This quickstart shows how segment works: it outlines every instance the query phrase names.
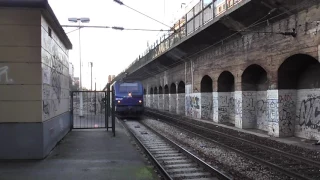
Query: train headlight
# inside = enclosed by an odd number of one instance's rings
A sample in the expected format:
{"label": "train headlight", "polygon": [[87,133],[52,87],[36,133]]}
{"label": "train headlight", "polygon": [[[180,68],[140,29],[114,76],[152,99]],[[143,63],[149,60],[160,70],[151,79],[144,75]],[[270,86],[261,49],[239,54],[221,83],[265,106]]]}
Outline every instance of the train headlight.
{"label": "train headlight", "polygon": [[139,100],[139,103],[142,103],[142,100]]}
{"label": "train headlight", "polygon": [[132,94],[130,93],[127,94],[129,95],[127,96],[132,97]]}
{"label": "train headlight", "polygon": [[122,101],[118,100],[118,104],[120,104],[120,102]]}

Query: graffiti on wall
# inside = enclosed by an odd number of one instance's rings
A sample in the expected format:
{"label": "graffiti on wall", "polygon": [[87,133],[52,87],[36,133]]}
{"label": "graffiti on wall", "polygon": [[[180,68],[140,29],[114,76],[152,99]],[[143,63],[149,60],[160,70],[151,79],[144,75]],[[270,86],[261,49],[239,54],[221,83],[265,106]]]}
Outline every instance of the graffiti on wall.
{"label": "graffiti on wall", "polygon": [[294,131],[294,123],[296,115],[295,110],[296,112],[296,91],[294,90],[279,90],[278,102],[279,112],[279,135],[282,136],[289,136],[293,135]]}
{"label": "graffiti on wall", "polygon": [[164,95],[163,94],[159,94],[159,105],[158,109],[160,110],[164,110]]}
{"label": "graffiti on wall", "polygon": [[234,95],[235,101],[235,126],[239,128],[242,128],[242,92],[240,91],[235,91]]}
{"label": "graffiti on wall", "polygon": [[185,113],[185,94],[178,94],[178,99],[177,101],[178,105],[177,104],[178,109],[177,110],[178,114],[184,115]]}
{"label": "graffiti on wall", "polygon": [[175,94],[171,94],[169,95],[170,99],[169,97],[170,100],[169,107],[170,112],[172,112],[176,113],[177,106],[176,108],[177,104],[177,95]]}
{"label": "graffiti on wall", "polygon": [[63,75],[63,68],[64,66],[61,60],[57,55],[53,55],[52,58],[51,76],[51,86],[53,87],[53,91],[54,91],[58,100],[58,103],[60,103],[61,97],[61,79]]}
{"label": "graffiti on wall", "polygon": [[45,99],[47,100],[43,100],[43,117],[46,119],[50,118],[52,115],[58,111],[58,103],[56,99],[56,101],[53,99]]}
{"label": "graffiti on wall", "polygon": [[234,93],[228,92],[222,93],[224,92],[219,92],[218,107],[219,118],[219,122],[227,122],[234,123],[235,109],[235,100]]}
{"label": "graffiti on wall", "polygon": [[307,129],[314,130],[320,132],[320,93],[310,93],[310,92],[305,96],[303,98],[303,93],[299,93],[297,94],[301,96],[297,109],[297,121],[302,131]]}
{"label": "graffiti on wall", "polygon": [[217,123],[218,123],[219,114],[218,107],[219,109],[218,104],[219,99],[218,96],[218,92],[214,92],[212,93],[213,95],[213,121]]}
{"label": "graffiti on wall", "polygon": [[245,91],[247,92],[242,92],[242,120],[243,122],[241,123],[245,124],[246,129],[247,128],[251,128],[255,126],[256,124],[256,92],[254,91]]}
{"label": "graffiti on wall", "polygon": [[164,109],[165,111],[169,111],[169,94],[165,94],[163,95],[164,99]]}
{"label": "graffiti on wall", "polygon": [[151,99],[149,94],[145,96],[147,97],[146,101],[146,105],[147,107],[151,107]]}
{"label": "graffiti on wall", "polygon": [[9,67],[7,66],[2,66],[4,67],[0,67],[0,83],[1,83],[3,82],[2,79],[4,79],[4,84],[5,83],[13,83],[13,79],[9,78]]}
{"label": "graffiti on wall", "polygon": [[201,119],[204,119],[209,120],[213,119],[213,103],[212,99],[213,99],[212,93],[201,93]]}
{"label": "graffiti on wall", "polygon": [[158,102],[159,96],[160,95],[157,94],[153,95],[153,106],[152,104],[153,108],[158,109]]}
{"label": "graffiti on wall", "polygon": [[199,93],[194,93],[192,94],[187,94],[185,98],[186,115],[192,117],[201,119],[200,105],[201,106],[200,98],[201,94]]}
{"label": "graffiti on wall", "polygon": [[[42,51],[42,82],[43,86],[42,91],[42,96],[43,100],[42,105],[43,119],[49,119],[64,112],[69,111],[70,101],[68,100],[70,95],[69,94],[69,78],[68,62],[67,57],[64,53],[62,49],[50,38],[43,39],[45,45],[44,46],[45,50]],[[68,99],[65,101],[61,100]]]}
{"label": "graffiti on wall", "polygon": [[268,122],[267,118],[268,116],[267,105],[268,107],[267,98],[267,91],[257,91],[256,108],[256,114],[257,124],[256,128],[260,129],[261,130],[268,131]]}

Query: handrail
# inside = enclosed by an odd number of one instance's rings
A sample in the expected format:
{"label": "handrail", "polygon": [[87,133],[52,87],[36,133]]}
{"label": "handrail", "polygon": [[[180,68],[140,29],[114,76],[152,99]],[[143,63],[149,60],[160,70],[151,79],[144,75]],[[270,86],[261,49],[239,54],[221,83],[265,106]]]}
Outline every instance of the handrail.
{"label": "handrail", "polygon": [[[158,40],[153,44],[137,58],[126,68],[122,72],[117,75],[118,76],[130,69],[139,68],[161,55],[169,49],[180,42],[183,39],[189,36],[195,32],[199,28],[211,21],[224,14],[227,10],[231,8],[243,0],[200,0],[200,2],[193,6],[193,8],[181,18],[178,22],[174,24],[173,29],[176,31],[164,33],[163,38],[160,37],[159,42]],[[191,17],[189,20],[187,17],[191,12]],[[178,26],[178,29],[174,28]]]}

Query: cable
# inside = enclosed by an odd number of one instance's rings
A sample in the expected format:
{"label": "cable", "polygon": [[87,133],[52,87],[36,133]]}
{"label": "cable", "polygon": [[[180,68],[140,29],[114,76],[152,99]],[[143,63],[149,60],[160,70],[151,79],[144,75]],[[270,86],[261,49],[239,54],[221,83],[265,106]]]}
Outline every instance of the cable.
{"label": "cable", "polygon": [[77,29],[70,31],[65,34],[68,34],[74,32],[80,29],[81,28],[77,28]]}
{"label": "cable", "polygon": [[[175,66],[175,65],[184,61],[185,63],[185,60],[190,60],[190,58],[212,47],[224,41],[245,30],[259,25],[263,23],[278,17],[284,15],[282,14],[286,14],[288,11],[292,11],[298,8],[303,4],[309,0],[304,0],[304,1],[297,5],[293,8],[292,9],[285,12],[281,13],[266,20],[262,21],[261,20],[263,19],[271,13],[275,11],[273,9],[266,15],[250,25],[248,27],[244,28],[241,30],[221,40],[216,43],[213,44],[194,53],[187,57],[183,58],[178,58],[179,60],[181,59],[182,61],[178,61],[166,67],[170,68]],[[131,67],[129,67],[125,69],[129,69]],[[156,73],[157,74],[161,72]],[[260,21],[262,22],[259,22]]]}
{"label": "cable", "polygon": [[157,31],[161,32],[166,31],[170,31],[172,30],[154,29],[147,29],[131,28],[126,28],[114,26],[110,27],[111,26],[86,26],[70,25],[62,25],[62,27],[77,27],[77,29],[71,31],[66,33],[67,34],[74,32],[80,29],[81,28],[104,28],[118,30],[139,31]]}
{"label": "cable", "polygon": [[122,1],[118,0],[114,0],[115,2],[121,5],[123,5],[132,10],[140,14],[153,20],[161,24],[170,28],[172,27],[170,26],[169,26],[151,17],[133,8],[132,8],[129,6],[123,3]]}

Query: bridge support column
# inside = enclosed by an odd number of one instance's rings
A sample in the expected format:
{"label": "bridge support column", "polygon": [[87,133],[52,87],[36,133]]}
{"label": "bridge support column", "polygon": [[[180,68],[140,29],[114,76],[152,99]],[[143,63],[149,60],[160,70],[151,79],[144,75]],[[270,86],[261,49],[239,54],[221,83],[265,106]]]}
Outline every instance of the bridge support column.
{"label": "bridge support column", "polygon": [[169,107],[169,111],[175,113],[177,113],[177,94],[169,94],[169,103],[170,101]]}
{"label": "bridge support column", "polygon": [[153,108],[155,109],[159,109],[159,95],[158,94],[154,94],[153,101]]}
{"label": "bridge support column", "polygon": [[157,109],[161,110],[164,110],[164,94],[159,94],[159,108]]}
{"label": "bridge support column", "polygon": [[296,118],[296,98],[297,100],[296,90],[268,90],[268,105],[267,103],[268,111],[268,122],[269,120],[268,127],[269,125],[268,133],[270,136],[279,137],[289,137],[294,135],[295,122]]}

